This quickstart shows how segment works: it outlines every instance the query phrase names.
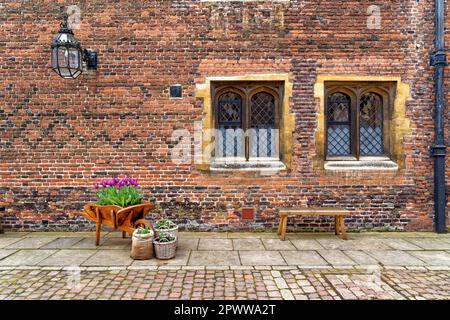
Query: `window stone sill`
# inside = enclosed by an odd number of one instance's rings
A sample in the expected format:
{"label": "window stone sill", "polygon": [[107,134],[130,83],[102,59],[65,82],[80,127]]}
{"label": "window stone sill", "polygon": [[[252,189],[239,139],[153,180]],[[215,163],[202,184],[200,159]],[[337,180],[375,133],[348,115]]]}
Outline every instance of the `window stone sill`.
{"label": "window stone sill", "polygon": [[334,160],[330,161],[325,161],[324,168],[327,171],[390,171],[390,172],[398,170],[398,165],[394,162],[385,158],[378,159],[372,158],[374,159],[368,158],[370,159],[362,159],[358,161],[338,161]]}
{"label": "window stone sill", "polygon": [[265,159],[249,159],[249,161],[239,158],[233,159],[214,159],[211,163],[210,167],[210,171],[216,172],[239,171],[275,171],[275,172],[286,169],[284,163],[279,160],[267,158]]}

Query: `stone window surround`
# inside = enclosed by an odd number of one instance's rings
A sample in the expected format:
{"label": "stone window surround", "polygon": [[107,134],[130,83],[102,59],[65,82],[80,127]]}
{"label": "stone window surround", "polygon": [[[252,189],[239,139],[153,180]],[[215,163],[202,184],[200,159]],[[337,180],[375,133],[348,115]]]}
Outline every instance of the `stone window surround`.
{"label": "stone window surround", "polygon": [[[313,158],[313,167],[318,170],[337,171],[395,171],[405,168],[405,156],[403,142],[404,136],[410,133],[410,122],[406,115],[406,102],[410,97],[410,88],[409,84],[402,82],[401,77],[389,76],[369,76],[326,74],[319,74],[314,85],[314,97],[319,101],[319,109],[317,115],[317,125],[315,135],[315,154]],[[392,144],[390,158],[382,157],[363,157],[359,160],[351,161],[342,161],[338,160],[326,161],[325,152],[325,126],[326,114],[325,109],[326,105],[325,96],[325,82],[396,82],[396,93],[392,107],[392,117],[390,120],[390,139]]]}
{"label": "stone window surround", "polygon": [[[211,86],[213,82],[228,82],[247,81],[256,82],[261,81],[284,82],[284,93],[283,98],[280,104],[280,119],[279,123],[280,137],[280,154],[281,162],[274,167],[271,163],[269,170],[277,169],[275,170],[289,169],[291,165],[293,142],[293,133],[295,130],[295,116],[290,110],[290,103],[292,96],[292,89],[293,85],[287,73],[279,74],[261,74],[228,76],[216,76],[206,77],[205,82],[196,85],[196,98],[203,100],[202,135],[202,150],[206,150],[209,145],[212,144],[212,137],[207,134],[215,125],[215,120],[213,114],[213,100]],[[197,169],[204,171],[216,171],[211,166],[212,158],[210,154],[205,153],[196,158],[195,162]],[[251,162],[240,166],[235,164],[228,169],[224,167],[217,171],[225,171],[229,170],[234,171],[238,169],[242,171],[264,170],[266,163],[261,166],[257,164],[253,167]]]}

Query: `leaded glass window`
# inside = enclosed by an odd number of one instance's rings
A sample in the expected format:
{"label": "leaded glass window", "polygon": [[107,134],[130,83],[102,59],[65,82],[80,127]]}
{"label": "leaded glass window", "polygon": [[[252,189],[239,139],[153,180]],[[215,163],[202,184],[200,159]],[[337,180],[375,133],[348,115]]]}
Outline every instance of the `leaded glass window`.
{"label": "leaded glass window", "polygon": [[351,105],[351,100],[349,96],[343,93],[334,93],[328,97],[327,118],[327,145],[328,155],[333,156],[343,156],[351,154],[351,117],[350,113]]}
{"label": "leaded glass window", "polygon": [[250,132],[250,157],[271,157],[275,155],[276,140],[275,121],[275,100],[274,96],[266,92],[260,92],[255,94],[251,97],[250,106],[251,129]]}
{"label": "leaded glass window", "polygon": [[388,106],[395,92],[389,84],[353,83],[346,83],[342,84],[333,84],[326,88],[326,154],[329,159],[353,160],[365,156],[386,156],[386,151],[389,151],[389,142],[387,128],[384,124],[385,118],[389,118],[389,111]]}
{"label": "leaded glass window", "polygon": [[383,154],[383,134],[382,99],[377,93],[368,93],[361,96],[359,109],[360,115],[360,155],[379,155]]}
{"label": "leaded glass window", "polygon": [[221,160],[229,161],[251,161],[256,159],[264,161],[280,160],[279,154],[278,113],[279,102],[283,91],[281,83],[236,82],[231,85],[227,83],[218,83],[213,86],[214,93],[216,130],[215,157]]}
{"label": "leaded glass window", "polygon": [[217,152],[219,157],[234,157],[243,156],[244,147],[243,144],[244,143],[242,125],[243,109],[243,100],[240,95],[234,92],[226,92],[219,97],[218,102],[218,123],[219,127],[218,148]]}

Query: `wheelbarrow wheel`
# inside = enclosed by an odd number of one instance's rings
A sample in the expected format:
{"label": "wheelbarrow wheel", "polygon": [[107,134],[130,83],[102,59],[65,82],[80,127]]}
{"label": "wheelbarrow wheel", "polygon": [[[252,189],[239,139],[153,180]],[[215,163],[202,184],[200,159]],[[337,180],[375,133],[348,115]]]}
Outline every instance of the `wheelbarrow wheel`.
{"label": "wheelbarrow wheel", "polygon": [[147,227],[153,231],[154,231],[152,224],[147,220],[145,219],[141,219],[137,220],[134,224],[134,228],[143,227],[147,226]]}

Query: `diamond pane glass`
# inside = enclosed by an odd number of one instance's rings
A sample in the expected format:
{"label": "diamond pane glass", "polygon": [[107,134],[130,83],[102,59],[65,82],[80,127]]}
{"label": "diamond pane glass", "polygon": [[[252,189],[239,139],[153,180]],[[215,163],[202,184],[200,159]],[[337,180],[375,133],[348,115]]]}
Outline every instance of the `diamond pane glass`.
{"label": "diamond pane glass", "polygon": [[383,155],[383,129],[382,125],[383,121],[382,114],[382,99],[377,93],[367,93],[361,97],[360,104],[360,155]]}
{"label": "diamond pane glass", "polygon": [[328,134],[327,145],[328,155],[333,156],[345,156],[351,154],[350,139],[350,132],[349,125],[329,125],[327,129],[327,136]]}
{"label": "diamond pane glass", "polygon": [[241,96],[233,92],[228,92],[220,95],[218,102],[218,116],[219,128],[217,148],[216,152],[218,157],[240,157],[244,155],[244,134],[242,128],[242,100]]}
{"label": "diamond pane glass", "polygon": [[218,102],[218,118],[219,124],[228,124],[241,125],[242,111],[242,100],[241,96],[232,92],[228,92],[221,95]]}
{"label": "diamond pane glass", "polygon": [[265,92],[259,92],[252,96],[250,108],[251,127],[250,134],[250,157],[272,157],[276,156],[276,144],[275,115],[275,99],[273,95]]}
{"label": "diamond pane glass", "polygon": [[244,157],[244,131],[240,128],[230,128],[227,126],[219,126],[218,146],[217,155],[219,157]]}
{"label": "diamond pane glass", "polygon": [[343,93],[338,92],[329,96],[327,103],[327,154],[330,156],[345,156],[351,154],[351,143],[350,120],[350,115],[351,101],[349,96]]}

